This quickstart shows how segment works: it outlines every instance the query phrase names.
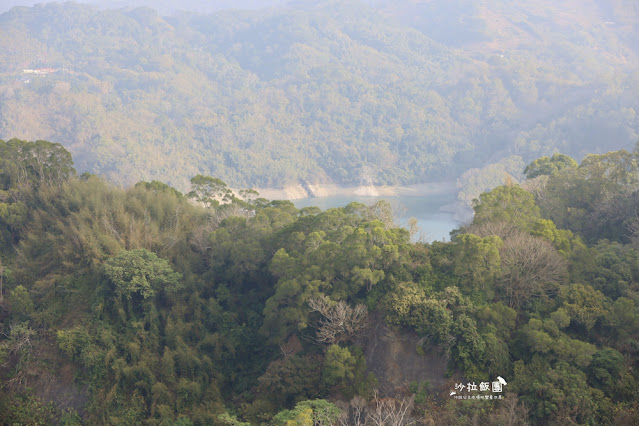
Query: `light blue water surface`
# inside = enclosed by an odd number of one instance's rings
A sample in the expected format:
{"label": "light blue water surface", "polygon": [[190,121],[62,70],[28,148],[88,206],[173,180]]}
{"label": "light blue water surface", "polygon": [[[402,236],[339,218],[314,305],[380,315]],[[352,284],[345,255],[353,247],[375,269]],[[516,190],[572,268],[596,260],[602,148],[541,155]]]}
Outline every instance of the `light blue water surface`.
{"label": "light blue water surface", "polygon": [[415,217],[418,221],[421,235],[416,235],[415,239],[421,239],[428,242],[437,241],[449,241],[449,233],[462,225],[455,217],[454,213],[442,210],[443,206],[449,205],[455,202],[455,194],[436,194],[438,195],[418,196],[375,197],[371,196],[339,196],[307,198],[292,201],[297,208],[316,206],[324,211],[330,208],[343,207],[354,201],[369,205],[381,200],[386,200],[391,204],[396,221],[398,225],[408,228],[408,218]]}

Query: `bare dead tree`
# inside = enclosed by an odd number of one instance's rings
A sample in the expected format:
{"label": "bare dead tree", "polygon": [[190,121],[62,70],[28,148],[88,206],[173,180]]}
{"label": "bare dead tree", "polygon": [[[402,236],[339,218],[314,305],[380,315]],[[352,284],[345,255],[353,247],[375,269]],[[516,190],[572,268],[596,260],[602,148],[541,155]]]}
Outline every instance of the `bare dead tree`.
{"label": "bare dead tree", "polygon": [[367,411],[366,420],[366,424],[371,424],[377,426],[399,426],[416,424],[416,422],[411,416],[414,405],[414,395],[408,398],[403,398],[399,399],[393,398],[380,398],[376,390],[373,399],[373,407]]}
{"label": "bare dead tree", "polygon": [[116,240],[121,241],[121,237],[119,233],[115,227],[113,221],[113,217],[111,216],[108,217],[105,213],[102,217],[102,223],[104,227],[106,233],[110,233]]}
{"label": "bare dead tree", "polygon": [[336,404],[340,410],[340,414],[337,420],[337,425],[342,426],[350,426],[351,424],[351,418],[349,409],[350,409],[349,405],[345,403],[342,401],[337,401]]}
{"label": "bare dead tree", "polygon": [[175,233],[167,233],[167,234],[163,236],[162,240],[163,246],[162,246],[164,250],[171,250],[176,244],[180,242],[181,239],[180,236]]}
{"label": "bare dead tree", "polygon": [[494,424],[502,426],[525,426],[528,424],[527,419],[529,410],[525,404],[520,402],[516,394],[512,393],[506,393],[499,409],[495,410],[491,416],[491,420]]}
{"label": "bare dead tree", "polygon": [[564,282],[567,277],[567,268],[565,259],[558,253],[552,245],[545,240],[520,231],[516,231],[506,238],[500,251],[502,275],[496,284],[497,288],[503,292],[507,299],[510,307],[517,308],[523,303],[533,298],[551,294],[558,283]]}
{"label": "bare dead tree", "polygon": [[193,249],[202,254],[205,254],[211,247],[209,239],[210,234],[218,227],[219,221],[211,219],[207,219],[207,221],[201,224],[195,228],[189,238],[189,242]]}
{"label": "bare dead tree", "polygon": [[536,202],[545,199],[545,192],[549,177],[548,175],[541,175],[532,179],[528,179],[521,183],[520,186],[523,189],[533,194]]}
{"label": "bare dead tree", "polygon": [[628,218],[630,212],[633,210],[630,202],[631,194],[623,194],[623,196],[607,196],[597,199],[595,203],[590,203],[589,214],[589,218],[593,225],[599,225],[611,222],[619,222]]}
{"label": "bare dead tree", "polygon": [[323,296],[309,299],[308,304],[311,310],[319,313],[322,317],[313,325],[316,329],[316,341],[320,343],[331,344],[344,340],[349,340],[356,336],[364,330],[367,324],[368,311],[364,305],[350,306],[345,301],[333,302],[328,298]]}
{"label": "bare dead tree", "polygon": [[470,225],[467,229],[468,233],[472,233],[481,237],[493,236],[499,236],[502,240],[506,238],[516,231],[517,227],[513,223],[504,221],[492,221],[488,222],[482,222],[478,224]]}
{"label": "bare dead tree", "polygon": [[[628,224],[633,222],[633,218],[637,218],[637,211],[639,207],[638,193],[623,192],[619,194],[605,194],[589,204],[587,211],[586,220],[584,224],[584,230],[594,233],[606,232],[607,229],[614,228],[619,228],[628,230]],[[633,235],[631,230],[630,235],[623,235],[627,238],[631,240]]]}
{"label": "bare dead tree", "polygon": [[349,403],[343,402],[338,402],[337,404],[341,411],[340,417],[339,417],[337,422],[339,426],[362,426],[366,425],[366,417],[367,401],[362,397],[356,394]]}
{"label": "bare dead tree", "polygon": [[359,396],[355,396],[351,401],[350,406],[351,404],[353,415],[352,413],[353,424],[356,426],[361,426],[365,424],[365,417],[366,401],[363,397]]}

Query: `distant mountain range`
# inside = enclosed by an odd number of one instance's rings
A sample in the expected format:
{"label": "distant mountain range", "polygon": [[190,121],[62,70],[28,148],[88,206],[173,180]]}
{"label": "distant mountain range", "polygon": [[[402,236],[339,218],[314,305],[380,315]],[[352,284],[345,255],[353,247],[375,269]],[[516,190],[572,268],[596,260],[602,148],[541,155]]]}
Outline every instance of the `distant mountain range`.
{"label": "distant mountain range", "polygon": [[[495,0],[471,1],[352,1],[240,2],[228,2],[180,1],[179,7],[211,13],[174,13],[173,2],[153,2],[155,9],[131,7],[145,2],[93,2],[101,8],[73,3],[43,5],[13,9],[0,15],[0,138],[44,139],[62,143],[73,152],[78,170],[102,174],[121,185],[155,178],[185,189],[189,178],[199,173],[216,176],[233,186],[277,187],[294,183],[403,184],[455,179],[467,170],[497,164],[522,164],[557,150],[581,159],[587,153],[632,146],[639,138],[639,7],[633,2],[584,0],[503,2]],[[41,74],[23,71],[40,69],[57,70]],[[2,10],[23,2],[9,1]]]}

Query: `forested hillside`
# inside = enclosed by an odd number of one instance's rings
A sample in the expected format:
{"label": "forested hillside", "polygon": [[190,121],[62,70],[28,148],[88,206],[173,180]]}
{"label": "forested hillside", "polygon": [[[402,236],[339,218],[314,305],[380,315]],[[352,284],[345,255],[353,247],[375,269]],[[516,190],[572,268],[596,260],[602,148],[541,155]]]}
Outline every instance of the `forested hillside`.
{"label": "forested hillside", "polygon": [[157,179],[186,190],[189,178],[198,174],[217,176],[233,187],[276,187],[292,183],[403,184],[455,179],[468,169],[496,165],[485,173],[491,184],[504,181],[501,162],[523,164],[558,150],[579,159],[589,152],[602,152],[602,144],[610,140],[629,149],[638,137],[637,98],[639,87],[637,26],[639,22],[636,3],[618,0],[500,2],[496,0],[450,2],[441,0],[426,2],[346,1],[302,2],[256,11],[225,10],[210,14],[180,13],[165,17],[148,8],[107,10],[71,3],[14,8],[0,16],[0,137],[58,141],[73,153],[78,170],[102,175],[112,182],[126,184]]}
{"label": "forested hillside", "polygon": [[[637,203],[639,191],[639,152],[619,151],[586,157],[580,164],[564,155],[540,158],[526,167],[524,184],[499,187],[476,200],[474,222],[456,231],[450,243],[411,243],[408,230],[394,227],[387,203],[366,206],[356,203],[323,212],[316,208],[297,209],[288,201],[266,201],[250,190],[234,196],[220,179],[196,175],[187,196],[159,181],[141,182],[128,189],[118,188],[91,174],[76,175],[70,154],[59,143],[0,140],[0,325],[0,423],[7,424],[275,424],[382,424],[382,418],[399,425],[418,420],[438,424],[473,422],[496,424],[636,424],[639,420],[639,264]],[[497,394],[492,382],[505,383]],[[429,365],[428,375],[416,366]]]}

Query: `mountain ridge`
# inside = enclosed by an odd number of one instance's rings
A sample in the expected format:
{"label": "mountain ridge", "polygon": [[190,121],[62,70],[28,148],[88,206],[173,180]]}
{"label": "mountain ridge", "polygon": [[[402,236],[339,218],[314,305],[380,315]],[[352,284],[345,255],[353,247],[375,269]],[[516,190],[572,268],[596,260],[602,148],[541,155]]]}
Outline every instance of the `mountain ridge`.
{"label": "mountain ridge", "polygon": [[[0,43],[0,138],[58,140],[73,152],[79,170],[100,174],[119,184],[130,185],[140,180],[160,179],[184,190],[195,174],[216,175],[235,187],[281,187],[302,182],[355,186],[370,182],[379,185],[404,185],[456,178],[469,169],[500,162],[515,154],[525,163],[560,150],[580,159],[589,152],[602,152],[602,140],[614,137],[624,147],[638,139],[637,96],[639,61],[631,43],[637,23],[634,7],[611,1],[608,15],[601,13],[601,2],[584,2],[575,17],[549,2],[508,5],[495,1],[459,2],[469,8],[457,10],[439,0],[427,3],[404,1],[391,8],[387,2],[292,3],[285,7],[256,11],[223,10],[209,15],[181,14],[166,17],[151,9],[99,10],[91,6],[71,4],[18,8],[0,16],[8,35]],[[23,69],[59,68],[45,77],[25,75]],[[453,32],[464,30],[473,41],[445,37],[444,27]],[[627,14],[619,28],[602,20]],[[506,50],[503,40],[519,43]]]}

